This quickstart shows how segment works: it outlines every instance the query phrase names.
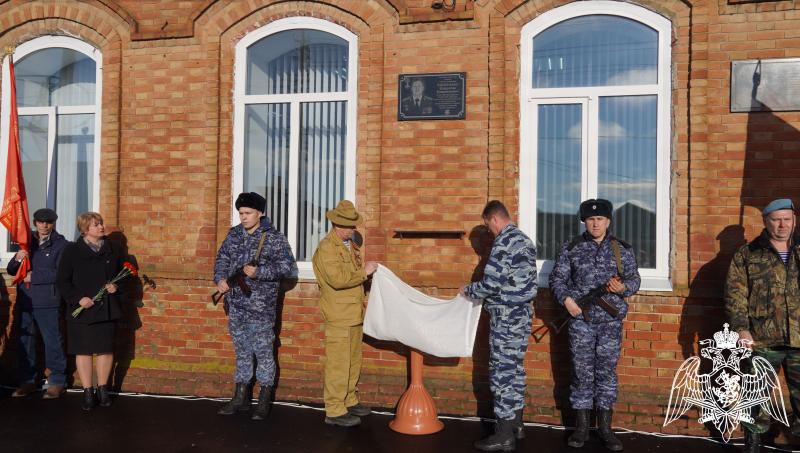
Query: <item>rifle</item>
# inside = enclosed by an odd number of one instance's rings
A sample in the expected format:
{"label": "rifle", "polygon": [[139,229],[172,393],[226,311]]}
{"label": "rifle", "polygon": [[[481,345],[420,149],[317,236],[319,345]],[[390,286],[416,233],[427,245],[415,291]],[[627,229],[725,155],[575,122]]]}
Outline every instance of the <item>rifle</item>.
{"label": "rifle", "polygon": [[[225,279],[229,286],[230,287],[234,283],[238,285],[244,295],[249,298],[252,293],[252,291],[246,281],[247,277],[243,270],[243,267],[248,265],[253,266],[257,266],[266,237],[266,231],[263,231],[256,252],[252,260],[244,265],[237,268]],[[211,296],[213,305],[216,306],[225,294],[218,291],[215,291]]]}
{"label": "rifle", "polygon": [[[619,310],[603,298],[608,294],[607,285],[603,284],[591,290],[591,291],[587,294],[577,300],[576,303],[581,309],[585,321],[590,323],[589,312],[590,305],[594,302],[610,315],[615,318],[619,315]],[[611,247],[614,254],[617,272],[614,278],[619,278],[623,273],[623,268],[619,243],[615,238],[611,238]],[[567,311],[563,316],[549,324],[550,327],[557,336],[573,316]],[[574,239],[570,248],[576,244]],[[621,278],[623,284],[625,279]]]}
{"label": "rifle", "polygon": [[[590,322],[589,313],[589,309],[594,302],[596,304],[610,315],[615,318],[619,315],[619,310],[603,298],[608,294],[607,285],[603,284],[591,290],[588,294],[579,298],[576,303],[582,310],[583,317],[586,322]],[[568,311],[558,319],[550,323],[550,327],[557,336],[573,316]]]}
{"label": "rifle", "polygon": [[[245,278],[247,277],[243,270],[244,265],[235,269],[231,275],[226,278],[226,282],[231,286],[235,283],[246,297],[251,297],[252,291],[246,282]],[[224,294],[217,291],[212,295],[212,302],[215,307]],[[254,259],[246,264],[247,265],[256,266],[257,264]]]}

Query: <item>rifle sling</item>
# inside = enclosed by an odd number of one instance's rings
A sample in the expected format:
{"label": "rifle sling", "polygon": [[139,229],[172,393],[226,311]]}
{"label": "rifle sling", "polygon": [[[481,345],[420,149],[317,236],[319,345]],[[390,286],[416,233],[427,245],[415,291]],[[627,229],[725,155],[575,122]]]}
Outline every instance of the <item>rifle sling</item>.
{"label": "rifle sling", "polygon": [[259,242],[253,261],[257,267],[259,261],[260,257],[266,237],[267,233],[268,232],[264,231],[261,236]]}
{"label": "rifle sling", "polygon": [[621,253],[619,243],[617,240],[612,238],[611,241],[611,245],[615,258],[617,269],[618,274],[620,277],[625,274],[623,274],[623,267],[621,261]]}

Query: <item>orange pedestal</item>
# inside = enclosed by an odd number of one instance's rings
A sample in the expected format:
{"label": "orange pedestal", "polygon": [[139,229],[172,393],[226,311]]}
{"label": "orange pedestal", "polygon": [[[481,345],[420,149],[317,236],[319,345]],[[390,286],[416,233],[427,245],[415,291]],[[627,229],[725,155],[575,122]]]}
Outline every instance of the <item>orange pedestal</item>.
{"label": "orange pedestal", "polygon": [[424,387],[422,380],[423,356],[418,352],[412,349],[410,353],[411,373],[411,383],[398,402],[395,419],[389,423],[389,427],[396,432],[412,435],[422,435],[435,433],[443,429],[444,425],[438,418],[435,403],[430,395]]}

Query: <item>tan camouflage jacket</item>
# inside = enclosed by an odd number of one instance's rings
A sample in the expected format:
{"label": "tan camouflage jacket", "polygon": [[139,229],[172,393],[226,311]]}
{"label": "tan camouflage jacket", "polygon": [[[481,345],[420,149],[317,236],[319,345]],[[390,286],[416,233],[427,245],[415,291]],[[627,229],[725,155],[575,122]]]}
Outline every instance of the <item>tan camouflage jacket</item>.
{"label": "tan camouflage jacket", "polygon": [[363,322],[365,292],[363,284],[367,279],[364,265],[356,259],[351,251],[336,234],[333,228],[320,243],[312,259],[313,268],[320,291],[319,305],[325,322],[330,325],[340,327],[356,326]]}
{"label": "tan camouflage jacket", "polygon": [[786,345],[800,348],[800,290],[799,283],[800,237],[795,236],[792,241],[791,253],[787,264],[783,263],[778,253],[770,244],[765,230],[761,235],[748,244],[741,247],[734,256],[728,271],[725,287],[725,309],[733,331],[749,330],[757,346],[764,347]]}

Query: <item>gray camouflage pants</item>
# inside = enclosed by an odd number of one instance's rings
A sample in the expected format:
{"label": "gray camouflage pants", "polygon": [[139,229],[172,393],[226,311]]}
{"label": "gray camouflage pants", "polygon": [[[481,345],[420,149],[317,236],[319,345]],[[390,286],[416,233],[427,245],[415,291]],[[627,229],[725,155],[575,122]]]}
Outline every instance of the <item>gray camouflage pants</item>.
{"label": "gray camouflage pants", "polygon": [[569,328],[569,340],[572,357],[572,366],[573,370],[571,386],[570,402],[573,409],[592,409],[595,405],[598,409],[611,410],[616,399],[618,383],[616,368],[620,355],[622,328],[622,321],[592,324],[576,318],[570,321]]}
{"label": "gray camouflage pants", "polygon": [[524,366],[524,359],[532,326],[533,306],[529,303],[522,305],[492,305],[484,308],[490,313],[490,348],[489,371],[490,387],[494,400],[494,412],[497,419],[509,420],[514,418],[514,412],[524,407],[526,373]]}
{"label": "gray camouflage pants", "polygon": [[229,332],[233,341],[236,358],[235,383],[249,383],[253,376],[253,356],[257,359],[256,378],[261,386],[273,386],[276,368],[273,345],[275,339],[274,322],[242,322],[235,319],[229,319]]}

